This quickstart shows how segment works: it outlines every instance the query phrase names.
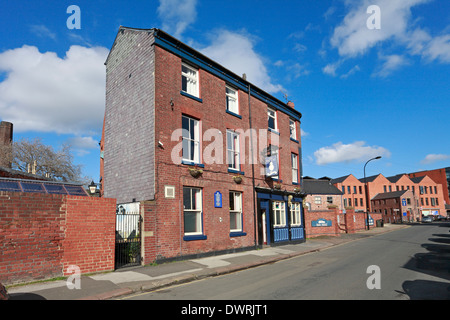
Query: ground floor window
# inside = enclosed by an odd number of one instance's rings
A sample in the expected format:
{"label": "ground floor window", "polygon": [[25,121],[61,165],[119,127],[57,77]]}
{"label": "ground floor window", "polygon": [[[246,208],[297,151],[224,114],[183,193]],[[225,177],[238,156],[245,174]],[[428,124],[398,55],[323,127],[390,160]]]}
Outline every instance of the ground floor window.
{"label": "ground floor window", "polygon": [[285,202],[277,201],[273,201],[272,204],[273,214],[274,218],[273,225],[275,227],[282,227],[286,226],[285,204]]}
{"label": "ground floor window", "polygon": [[202,234],[202,192],[200,188],[183,187],[183,194],[184,216],[184,235],[197,235]]}
{"label": "ground floor window", "polygon": [[242,230],[242,193],[240,192],[230,191],[229,195],[230,207],[230,232],[241,232]]}
{"label": "ground floor window", "polygon": [[291,203],[290,214],[291,222],[291,226],[300,226],[301,224],[301,203],[297,202],[293,202]]}

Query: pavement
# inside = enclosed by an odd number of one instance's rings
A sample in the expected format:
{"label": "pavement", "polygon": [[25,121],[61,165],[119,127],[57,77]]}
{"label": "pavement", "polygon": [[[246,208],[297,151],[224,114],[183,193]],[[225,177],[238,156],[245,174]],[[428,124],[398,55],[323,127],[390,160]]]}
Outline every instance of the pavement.
{"label": "pavement", "polygon": [[51,281],[15,286],[8,288],[9,300],[105,300],[118,299],[134,293],[147,292],[178,284],[185,283],[209,277],[213,277],[268,264],[306,254],[320,251],[341,244],[397,230],[409,226],[406,224],[385,224],[384,227],[373,228],[352,234],[342,234],[338,236],[324,236],[316,238],[308,238],[304,243],[264,247],[264,248],[241,252],[180,261],[161,264],[120,269],[115,271],[90,275],[83,275],[79,278],[79,282],[75,279]]}

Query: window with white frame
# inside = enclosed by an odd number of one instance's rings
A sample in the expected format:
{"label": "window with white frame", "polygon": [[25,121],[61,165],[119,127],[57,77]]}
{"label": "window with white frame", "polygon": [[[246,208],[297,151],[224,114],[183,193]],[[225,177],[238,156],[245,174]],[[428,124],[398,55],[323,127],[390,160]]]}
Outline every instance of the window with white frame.
{"label": "window with white frame", "polygon": [[301,224],[301,206],[302,204],[298,202],[293,202],[291,203],[290,212],[291,222],[291,226],[300,226]]}
{"label": "window with white frame", "polygon": [[230,232],[241,232],[242,230],[242,194],[243,193],[239,192],[230,191],[229,195],[230,207]]}
{"label": "window with white frame", "polygon": [[228,86],[226,86],[226,98],[227,110],[235,114],[239,114],[238,97],[238,91]]}
{"label": "window with white frame", "polygon": [[280,170],[279,163],[279,148],[275,145],[269,145],[267,149],[268,151],[268,157],[272,158],[276,163],[277,164],[273,164],[278,168],[277,172],[278,174],[276,175],[271,175],[271,178],[276,180],[279,179],[279,170]]}
{"label": "window with white frame", "polygon": [[228,168],[235,170],[240,170],[240,159],[239,134],[231,130],[227,130],[227,160]]}
{"label": "window with white frame", "polygon": [[291,154],[291,158],[292,176],[292,182],[294,183],[298,183],[298,157],[296,154],[292,153]]}
{"label": "window with white frame", "polygon": [[286,226],[286,221],[285,206],[285,202],[277,201],[273,201],[272,206],[274,219],[273,220],[273,226],[276,227],[282,227]]}
{"label": "window with white frame", "polygon": [[182,129],[183,142],[182,140],[183,157],[182,155],[183,160],[195,163],[199,163],[200,159],[200,150],[199,127],[199,121],[189,117],[182,115]]}
{"label": "window with white frame", "polygon": [[193,96],[198,97],[199,97],[198,73],[198,70],[188,65],[183,63],[182,66],[182,91],[183,91]]}
{"label": "window with white frame", "polygon": [[183,187],[183,194],[184,216],[184,235],[197,235],[202,234],[202,192],[200,188]]}
{"label": "window with white frame", "polygon": [[321,204],[322,202],[322,200],[320,196],[315,196],[314,199],[315,204]]}
{"label": "window with white frame", "polygon": [[290,119],[289,121],[290,133],[290,138],[294,140],[297,140],[296,126],[296,122],[294,120]]}
{"label": "window with white frame", "polygon": [[277,131],[277,115],[276,111],[270,108],[269,107],[267,112],[268,114],[268,128],[273,130]]}

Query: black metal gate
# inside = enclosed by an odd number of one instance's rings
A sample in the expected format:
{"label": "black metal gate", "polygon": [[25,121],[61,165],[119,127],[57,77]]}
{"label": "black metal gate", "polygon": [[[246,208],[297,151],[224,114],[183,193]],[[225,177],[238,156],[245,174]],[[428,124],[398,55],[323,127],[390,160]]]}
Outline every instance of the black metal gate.
{"label": "black metal gate", "polygon": [[119,207],[116,213],[115,251],[115,269],[132,266],[140,265],[141,261],[141,217],[139,212],[133,212],[129,213]]}

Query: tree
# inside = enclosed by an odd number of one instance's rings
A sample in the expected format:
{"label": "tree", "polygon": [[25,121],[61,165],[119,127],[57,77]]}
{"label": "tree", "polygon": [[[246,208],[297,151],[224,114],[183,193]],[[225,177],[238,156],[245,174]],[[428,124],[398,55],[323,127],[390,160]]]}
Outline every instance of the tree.
{"label": "tree", "polygon": [[[50,146],[44,145],[39,137],[33,140],[23,139],[17,142],[13,142],[12,147],[12,151],[8,157],[8,152],[2,152],[6,161],[8,161],[12,164],[12,168],[24,172],[28,172],[62,181],[83,182],[84,178],[81,177],[81,165],[74,165],[71,150],[70,144],[62,144],[60,150],[56,151]],[[8,146],[2,148],[8,148]]]}

